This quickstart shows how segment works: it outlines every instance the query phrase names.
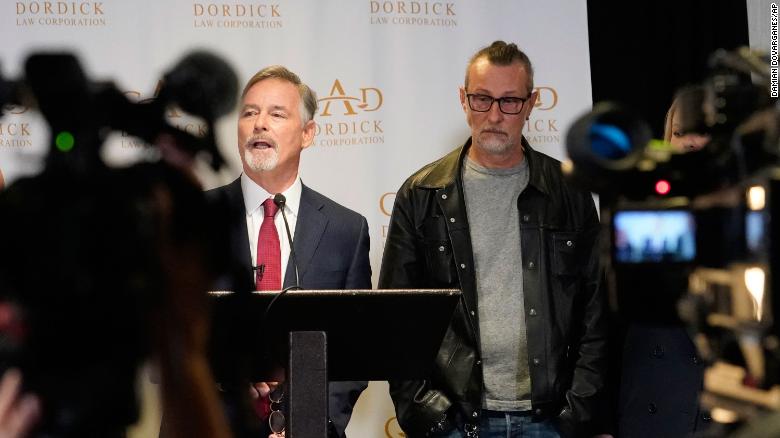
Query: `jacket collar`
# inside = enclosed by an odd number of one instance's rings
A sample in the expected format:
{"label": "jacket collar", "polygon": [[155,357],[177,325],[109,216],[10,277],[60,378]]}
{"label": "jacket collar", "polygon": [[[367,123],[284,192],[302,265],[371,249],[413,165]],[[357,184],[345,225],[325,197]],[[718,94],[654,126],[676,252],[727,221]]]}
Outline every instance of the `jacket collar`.
{"label": "jacket collar", "polygon": [[[458,187],[462,185],[462,169],[464,160],[468,150],[471,146],[472,141],[471,136],[463,146],[451,152],[433,164],[429,171],[420,181],[419,186],[423,188],[432,189],[440,189],[458,183]],[[535,188],[545,195],[549,195],[550,189],[541,169],[542,164],[538,157],[539,152],[535,151],[530,145],[524,137],[522,137],[522,145],[524,153],[524,157],[528,160],[530,173],[529,185]]]}

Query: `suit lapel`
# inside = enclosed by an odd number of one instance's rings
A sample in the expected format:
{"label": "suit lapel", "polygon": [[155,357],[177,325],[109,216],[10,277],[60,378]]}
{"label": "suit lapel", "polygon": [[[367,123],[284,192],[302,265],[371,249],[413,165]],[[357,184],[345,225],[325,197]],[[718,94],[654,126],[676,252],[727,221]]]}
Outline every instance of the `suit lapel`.
{"label": "suit lapel", "polygon": [[239,177],[227,187],[228,201],[230,208],[230,214],[229,218],[231,233],[231,248],[233,248],[233,262],[237,269],[234,275],[238,279],[236,287],[242,289],[254,290],[255,286],[252,280],[254,273],[252,269],[251,252],[249,242],[247,238],[248,234],[247,228],[246,213],[241,185]]}
{"label": "suit lapel", "polygon": [[[321,211],[323,204],[317,201],[307,186],[303,184],[300,205],[293,238],[300,279],[302,287],[306,288],[306,274],[328,223],[328,219]],[[295,284],[295,270],[291,256],[286,271],[284,284],[285,288]]]}

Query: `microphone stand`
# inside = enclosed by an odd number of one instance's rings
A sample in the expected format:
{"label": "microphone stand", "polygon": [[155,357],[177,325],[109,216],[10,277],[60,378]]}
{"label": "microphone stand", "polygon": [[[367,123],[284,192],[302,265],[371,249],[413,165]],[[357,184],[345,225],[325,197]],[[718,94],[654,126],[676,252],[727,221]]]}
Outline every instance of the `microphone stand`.
{"label": "microphone stand", "polygon": [[265,310],[263,318],[266,321],[271,309],[275,302],[289,290],[301,290],[297,260],[295,254],[292,236],[284,208],[286,204],[286,198],[282,193],[278,193],[274,196],[273,200],[276,206],[280,209],[283,219],[290,249],[290,253],[294,268],[296,281],[295,285],[289,286],[285,288],[270,301]]}

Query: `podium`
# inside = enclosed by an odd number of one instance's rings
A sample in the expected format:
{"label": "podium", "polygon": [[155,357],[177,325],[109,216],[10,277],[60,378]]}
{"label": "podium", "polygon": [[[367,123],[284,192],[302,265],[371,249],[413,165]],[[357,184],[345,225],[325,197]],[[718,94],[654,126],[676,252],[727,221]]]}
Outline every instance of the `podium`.
{"label": "podium", "polygon": [[286,381],[289,396],[287,417],[287,438],[327,438],[327,381],[422,379],[430,377],[438,350],[461,296],[460,290],[428,290],[297,290],[285,292],[275,300],[279,293],[266,291],[248,293],[210,292],[214,301],[211,349],[216,379],[221,382],[235,378],[235,363],[242,363],[246,377],[253,381]]}

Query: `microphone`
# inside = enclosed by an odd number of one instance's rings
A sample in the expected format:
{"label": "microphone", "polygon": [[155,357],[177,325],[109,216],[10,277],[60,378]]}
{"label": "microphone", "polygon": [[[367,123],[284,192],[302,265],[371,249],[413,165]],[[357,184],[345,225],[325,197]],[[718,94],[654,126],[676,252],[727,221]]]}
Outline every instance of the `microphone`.
{"label": "microphone", "polygon": [[290,248],[290,252],[293,264],[295,270],[296,282],[295,286],[290,287],[290,289],[301,289],[299,278],[298,267],[297,260],[295,254],[292,236],[290,230],[290,228],[286,216],[284,208],[286,202],[286,198],[282,193],[278,193],[274,196],[273,200],[275,204],[281,211]]}
{"label": "microphone", "polygon": [[[267,321],[272,308],[276,301],[290,290],[299,290],[303,288],[300,285],[297,260],[295,255],[293,241],[289,226],[284,209],[286,201],[286,197],[280,193],[278,193],[274,196],[273,200],[275,204],[281,211],[290,248],[290,253],[295,271],[296,283],[295,285],[285,288],[269,302],[263,314],[262,321]],[[268,333],[265,330],[264,333]]]}

